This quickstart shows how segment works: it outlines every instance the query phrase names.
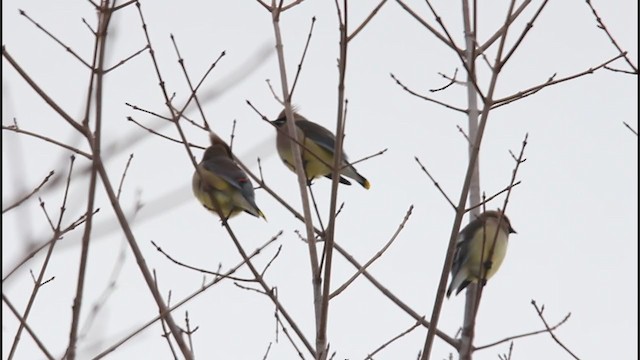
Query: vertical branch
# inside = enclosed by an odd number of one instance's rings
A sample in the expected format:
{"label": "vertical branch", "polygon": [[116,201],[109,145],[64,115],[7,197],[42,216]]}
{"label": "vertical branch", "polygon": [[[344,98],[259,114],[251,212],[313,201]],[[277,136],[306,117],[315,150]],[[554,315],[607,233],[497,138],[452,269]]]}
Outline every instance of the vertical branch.
{"label": "vertical branch", "polygon": [[[62,237],[61,224],[66,207],[67,198],[75,156],[71,156],[70,166],[67,179],[67,183],[59,217],[56,227],[53,229],[54,233],[41,268],[37,280],[35,280],[33,289],[24,312],[21,318],[22,320],[14,337],[14,340],[7,359],[11,359],[14,357],[22,332],[26,325],[26,322],[36,298],[38,291],[43,284],[43,279],[57,241]],[[44,203],[40,202],[43,209],[44,209]]]}
{"label": "vertical branch", "polygon": [[[281,7],[275,5],[275,0],[273,0],[271,10],[273,27],[276,40],[276,49],[280,73],[283,98],[285,102],[285,113],[287,117],[286,125],[289,135],[293,140],[291,144],[294,161],[294,166],[296,170],[303,209],[311,267],[314,307],[316,322],[316,331],[318,335],[320,320],[321,308],[321,285],[322,279],[320,278],[318,257],[311,212],[310,207],[307,190],[307,185],[308,179],[306,178],[305,169],[303,165],[300,146],[297,145],[301,142],[298,138],[291,105],[291,98],[289,90],[283,48],[282,37],[279,24],[280,15],[282,10]],[[322,348],[316,347],[316,354],[320,354],[324,352]]]}
{"label": "vertical branch", "polygon": [[[134,236],[125,214],[119,202],[113,186],[109,178],[100,154],[99,148],[92,144],[92,148],[94,152],[93,165],[93,171],[99,174],[101,181],[124,234],[129,244],[138,265],[140,271],[158,307],[159,312],[166,322],[180,350],[185,358],[189,360],[193,358],[189,348],[183,338],[180,328],[178,327],[171,314],[161,295],[155,286],[154,280]],[[101,115],[96,118],[96,137],[100,136],[99,128]],[[107,8],[108,4],[108,0],[104,0],[101,8]],[[142,15],[139,2],[135,2],[141,17]],[[103,66],[95,70],[99,75],[102,72]],[[102,95],[101,90],[97,91],[96,95],[99,99]],[[91,142],[91,135],[88,131],[86,138]],[[143,29],[147,30],[143,20]],[[153,59],[153,51],[150,47],[150,51]],[[97,106],[97,111],[101,110],[101,106]],[[109,17],[113,9],[109,9]],[[105,31],[108,24],[104,24]],[[99,89],[103,86],[100,83]]]}
{"label": "vertical branch", "polygon": [[[471,283],[467,288],[465,295],[464,321],[460,341],[460,359],[470,359],[471,353],[467,354],[465,349],[470,349],[474,336],[474,326],[466,326],[470,322],[466,320],[473,318],[475,313],[475,297],[477,293],[477,287],[475,283]],[[479,113],[478,104],[478,97],[476,89],[471,83],[476,81],[475,72],[467,73],[467,80],[468,122],[469,145],[468,150],[470,159],[474,150],[474,144],[478,136],[478,117]],[[475,52],[477,40],[477,34],[475,31],[477,28],[475,13],[476,14],[475,0],[474,3],[473,16],[473,24],[471,24],[471,14],[468,0],[463,0],[463,19],[465,38],[465,50],[464,55],[471,69],[475,69]],[[468,203],[471,207],[480,202],[480,188],[479,161],[476,162],[472,170],[471,181],[468,198]],[[479,214],[480,208],[477,207],[470,212],[470,221],[476,218]],[[458,208],[457,211],[463,211],[463,209]]]}
{"label": "vertical branch", "polygon": [[[513,12],[514,1],[512,0],[510,6],[505,23],[505,29],[501,36],[486,96],[484,98],[483,108],[480,117],[476,134],[470,133],[471,145],[469,162],[462,190],[460,196],[452,229],[450,236],[446,258],[441,275],[436,298],[432,311],[431,324],[425,342],[421,359],[425,360],[429,359],[444,297],[449,270],[451,269],[455,247],[457,237],[465,210],[465,204],[469,195],[472,179],[475,171],[482,139],[491,107],[494,102],[493,97],[499,75],[503,65],[502,60],[502,56],[508,31],[509,18]],[[475,317],[472,316],[469,320],[465,318],[465,324],[463,328],[463,338],[465,335],[465,331],[473,331]],[[472,337],[469,337],[467,345],[468,353],[466,358],[460,351],[460,359],[470,359],[472,347]],[[472,73],[469,73],[467,86],[477,89],[478,87]],[[465,5],[466,13],[468,14],[468,5]],[[465,67],[469,70],[469,65]],[[463,0],[464,3],[469,0]]]}
{"label": "vertical branch", "polygon": [[318,345],[317,349],[319,359],[326,359],[327,355],[327,332],[331,273],[332,269],[332,257],[334,246],[338,187],[340,176],[339,171],[341,167],[343,155],[343,150],[344,128],[346,111],[344,110],[345,100],[345,79],[347,59],[348,31],[347,25],[348,14],[347,1],[343,0],[344,14],[345,15],[341,16],[338,2],[336,1],[340,31],[340,39],[339,72],[337,124],[334,154],[334,161],[332,165],[332,181],[330,205],[329,218],[324,244],[325,262],[320,325],[318,329]]}
{"label": "vertical branch", "polygon": [[[87,213],[88,217],[84,229],[81,247],[80,263],[78,273],[78,278],[76,288],[76,293],[73,304],[72,318],[69,336],[69,343],[67,349],[66,358],[70,360],[75,360],[80,315],[84,289],[85,277],[88,259],[89,243],[93,221],[93,211],[95,200],[95,196],[97,181],[97,173],[95,160],[100,158],[100,140],[101,136],[102,94],[104,61],[107,37],[107,31],[111,16],[111,9],[108,1],[102,1],[99,11],[97,32],[95,36],[96,40],[96,46],[94,49],[94,57],[91,76],[96,82],[96,94],[95,92],[96,106],[95,110],[96,116],[95,129],[93,141],[90,140],[92,153],[94,156],[94,163],[91,170],[87,204]],[[86,114],[89,114],[93,81],[92,79],[89,86],[86,110]],[[90,139],[89,115],[83,119],[83,126],[86,128],[87,138]]]}

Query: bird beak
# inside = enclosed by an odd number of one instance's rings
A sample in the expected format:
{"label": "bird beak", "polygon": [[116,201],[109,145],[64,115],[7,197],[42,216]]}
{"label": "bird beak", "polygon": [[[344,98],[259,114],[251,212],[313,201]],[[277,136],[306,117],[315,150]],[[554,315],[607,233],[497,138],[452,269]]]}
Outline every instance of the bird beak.
{"label": "bird beak", "polygon": [[272,124],[272,125],[278,128],[285,124],[286,120],[286,117],[282,117],[284,118],[279,118],[275,120],[269,122]]}
{"label": "bird beak", "polygon": [[517,232],[512,228],[510,228],[509,231],[509,233],[517,234]]}

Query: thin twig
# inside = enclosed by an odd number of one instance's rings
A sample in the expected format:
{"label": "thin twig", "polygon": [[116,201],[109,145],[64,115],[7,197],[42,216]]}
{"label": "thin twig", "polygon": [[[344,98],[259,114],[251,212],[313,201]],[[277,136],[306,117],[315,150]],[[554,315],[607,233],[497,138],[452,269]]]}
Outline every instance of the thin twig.
{"label": "thin twig", "polygon": [[554,330],[558,328],[566,322],[567,322],[571,315],[569,312],[566,316],[555,325],[549,328],[546,328],[542,330],[534,331],[522,334],[511,336],[495,342],[480,346],[475,347],[474,350],[477,351],[493,347],[500,344],[518,339],[535,335],[548,332]]}
{"label": "thin twig", "polygon": [[146,46],[134,53],[128,57],[118,62],[118,63],[114,65],[110,68],[107,69],[103,72],[106,74],[125,64],[125,63],[134,58],[149,48]]}
{"label": "thin twig", "polygon": [[465,209],[465,213],[470,211],[481,206],[484,206],[489,202],[503,193],[508,191],[517,186],[521,184],[521,181],[518,181],[514,183],[509,185],[500,191],[496,193],[488,198],[485,199],[477,204]]}
{"label": "thin twig", "polygon": [[351,41],[356,36],[357,36],[360,31],[368,24],[379,11],[386,2],[388,0],[381,0],[381,1],[371,12],[365,19],[347,38],[347,42]]}
{"label": "thin twig", "polygon": [[39,29],[41,30],[55,42],[62,47],[86,67],[92,69],[91,65],[84,60],[68,46],[47,30],[37,22],[27,15],[25,11],[20,9],[19,14],[23,16],[27,19]]}
{"label": "thin twig", "polygon": [[191,352],[195,355],[193,344],[192,336],[199,328],[199,326],[197,326],[192,330],[190,326],[189,314],[188,311],[185,311],[185,322],[186,330],[185,332],[187,335]]}
{"label": "thin twig", "polygon": [[[421,324],[428,328],[431,326],[429,322],[423,319],[423,315],[420,315],[391,292],[365,269],[362,273],[380,292],[395,304],[402,310],[417,321],[421,319]],[[290,212],[294,217],[304,223],[304,216],[297,211],[280,196],[258,177],[245,165],[241,161],[237,161],[239,166],[271,196]],[[350,263],[358,270],[363,266],[346,250],[337,243],[334,243],[335,249]],[[440,330],[436,329],[436,335],[444,341],[456,348],[458,347],[458,341]],[[314,228],[315,233],[322,236],[321,230]]]}
{"label": "thin twig", "polygon": [[119,201],[121,193],[123,184],[128,170],[129,168],[134,155],[131,153],[125,166],[125,168],[121,177],[121,179],[118,188],[116,197]]}
{"label": "thin twig", "polygon": [[[47,241],[46,241],[36,248],[24,256],[7,274],[3,276],[2,283],[6,280],[13,274],[23,265],[30,259],[43,249],[48,246],[53,242],[58,240],[62,236],[73,230],[85,222],[87,218],[87,214],[83,214],[66,228],[61,230],[59,234],[55,234]],[[100,209],[96,209],[93,214],[95,215]]]}
{"label": "thin twig", "polygon": [[571,80],[587,75],[593,74],[596,71],[603,68],[607,65],[624,56],[627,53],[620,54],[596,66],[575,74],[555,80],[555,74],[548,79],[545,83],[538,85],[532,87],[494,101],[491,108],[494,109],[524,98],[534,94],[547,87]]}
{"label": "thin twig", "polygon": [[596,10],[593,6],[591,0],[586,0],[587,5],[588,5],[597,21],[598,25],[597,27],[604,31],[611,42],[616,48],[620,54],[624,54],[624,59],[633,70],[633,73],[637,75],[638,73],[638,69],[636,65],[632,63],[632,61],[627,57],[627,52],[622,49],[618,44],[612,35],[608,30],[602,19],[599,15]]}
{"label": "thin twig", "polygon": [[543,306],[539,308],[536,303],[535,300],[532,300],[531,303],[534,307],[538,315],[543,323],[549,334],[557,344],[576,360],[580,360],[580,358],[578,357],[561,342],[555,335],[553,331],[553,329],[551,329],[543,315],[544,308],[544,304]]}
{"label": "thin twig", "polygon": [[27,135],[37,138],[69,150],[90,160],[91,160],[93,156],[79,149],[50,138],[46,136],[42,135],[36,133],[21,129],[16,126],[12,125],[8,126],[3,125],[2,128],[4,130],[10,131]]}
{"label": "thin twig", "polygon": [[47,349],[36,334],[33,331],[29,325],[28,325],[23,317],[21,317],[19,313],[3,292],[2,295],[2,299],[9,308],[14,315],[20,322],[21,326],[29,333],[34,341],[44,354],[49,360],[56,360]]}
{"label": "thin twig", "polygon": [[432,176],[421,162],[417,156],[414,157],[414,158],[421,168],[427,175],[434,185],[441,193],[452,207],[455,211],[456,207],[455,205],[449,197],[444,191],[440,185]]}
{"label": "thin twig", "polygon": [[[23,321],[18,328],[7,359],[13,359],[19,343],[21,334],[23,330],[31,310],[35,302],[39,290],[43,282],[44,277],[53,253],[53,251],[57,241],[52,241],[49,246],[48,250],[40,270],[37,280],[34,281],[34,285],[26,307],[21,317]],[[53,238],[57,240],[60,239],[60,225],[64,216],[66,203],[68,196],[68,192],[71,181],[71,176],[75,159],[75,157],[71,155],[70,160],[69,169],[66,186],[61,206],[61,210],[58,218],[57,225],[53,229]],[[52,223],[47,214],[47,219],[52,226]],[[44,211],[44,203],[42,207]]]}
{"label": "thin twig", "polygon": [[[152,134],[160,137],[173,143],[175,143],[181,145],[183,144],[182,140],[178,139],[162,134],[151,128],[147,127],[143,125],[139,122],[132,118],[133,117],[128,116],[127,119],[140,127],[145,130]],[[188,141],[187,146],[198,149],[203,150],[207,147],[194,144],[190,142],[189,142]]]}
{"label": "thin twig", "polygon": [[413,209],[413,205],[411,205],[406,213],[404,218],[388,242],[367,262],[353,275],[341,286],[330,294],[329,298],[331,299],[338,295],[343,291],[359,276],[376,260],[381,257],[384,252],[388,249],[398,236],[406,224],[410,217]]}
{"label": "thin twig", "polygon": [[17,207],[27,200],[36,193],[47,183],[50,178],[50,177],[54,175],[54,171],[53,170],[49,172],[49,173],[42,181],[37,187],[28,194],[24,196],[20,199],[16,201],[11,205],[8,206],[2,210],[2,214],[3,214]]}
{"label": "thin twig", "polygon": [[454,84],[458,83],[457,78],[458,68],[456,68],[452,77],[449,77],[443,73],[437,73],[440,75],[444,78],[449,80],[449,83],[448,83],[443,86],[439,88],[429,89],[429,92],[433,92],[431,93],[442,91],[448,88]]}
{"label": "thin twig", "polygon": [[[173,311],[181,307],[194,298],[203,293],[224,279],[229,277],[247,263],[243,260],[221,276],[213,279],[210,283],[206,284],[193,293],[169,308],[169,311]],[[140,333],[144,330],[148,328],[160,319],[162,315],[157,315],[139,328],[135,330],[119,341],[113,344],[108,348],[103,351],[93,359],[96,360],[103,358]],[[254,250],[249,256],[249,258],[253,258],[259,254],[276,240],[276,238],[271,238],[259,247]]]}
{"label": "thin twig", "polygon": [[468,111],[440,101],[431,98],[417,93],[410,89],[406,86],[398,79],[397,79],[393,73],[390,73],[391,78],[404,90],[412,95],[413,95],[424,100],[443,106],[449,109],[457,111],[466,114]]}
{"label": "thin twig", "polygon": [[[194,100],[201,116],[203,120],[205,130],[210,131],[210,127],[199,99],[195,94],[195,89],[184,64],[184,60],[181,55],[177,45],[177,43],[173,34],[169,34],[174,47],[174,49],[178,58],[178,63],[179,63],[190,90],[194,95]],[[232,142],[230,146],[232,149]]]}
{"label": "thin twig", "polygon": [[[254,279],[241,278],[223,274],[218,271],[212,271],[186,264],[174,258],[166,252],[158,245],[152,240],[151,243],[155,248],[159,252],[163,255],[170,261],[181,267],[199,272],[205,274],[212,275],[221,280],[227,278],[235,281],[246,282],[256,282],[256,280]],[[274,241],[282,232],[282,230],[279,234],[274,237]]]}
{"label": "thin twig", "polygon": [[366,358],[366,360],[373,360],[373,356],[377,353],[381,351],[386,347],[395,341],[406,335],[417,328],[417,327],[421,325],[421,324],[420,320],[406,330],[391,339],[383,344],[374,351],[369,354]]}
{"label": "thin twig", "polygon": [[[165,319],[161,317],[160,321],[162,330],[162,336],[167,342],[169,348],[174,360],[179,360],[177,355],[174,347],[171,341],[171,331],[167,329],[167,325]],[[156,288],[158,292],[160,291],[157,280],[157,274],[155,269],[153,269],[153,275]],[[166,303],[169,307],[171,303],[171,296],[172,292],[169,290]]]}
{"label": "thin twig", "polygon": [[627,123],[623,121],[623,123],[631,132],[637,136],[638,136],[638,132],[634,129]]}
{"label": "thin twig", "polygon": [[290,102],[293,96],[294,91],[298,81],[306,55],[311,39],[315,22],[316,20],[315,15],[312,19],[310,27],[305,45],[301,59],[297,67],[297,71],[291,89],[289,93],[289,97],[288,102]]}

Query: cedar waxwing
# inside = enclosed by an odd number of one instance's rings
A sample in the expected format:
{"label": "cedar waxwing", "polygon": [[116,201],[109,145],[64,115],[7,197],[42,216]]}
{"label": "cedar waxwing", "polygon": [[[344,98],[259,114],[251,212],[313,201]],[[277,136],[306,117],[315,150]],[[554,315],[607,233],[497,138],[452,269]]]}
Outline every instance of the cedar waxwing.
{"label": "cedar waxwing", "polygon": [[[509,234],[516,233],[507,217],[503,215],[498,228],[498,222],[501,215],[500,211],[489,210],[481,214],[461,231],[458,237],[451,273],[453,278],[447,291],[448,298],[455,289],[456,295],[472,282],[478,282],[481,278],[480,271],[486,272],[484,277],[485,281],[492,277],[498,270],[505,256],[507,247]],[[495,238],[495,242],[492,259],[487,259]]]}
{"label": "cedar waxwing", "polygon": [[[307,179],[309,182],[315,178],[323,176],[331,179],[332,169],[334,162],[335,136],[327,129],[317,124],[312,122],[295,112],[294,113],[298,140],[305,147],[300,149]],[[276,140],[277,148],[280,157],[287,167],[295,172],[293,156],[291,146],[292,141],[289,136],[286,124],[286,117],[284,109],[279,115],[277,119],[271,122],[276,126],[277,132]],[[342,158],[342,167],[339,171],[340,175],[348,177],[354,180],[368,190],[370,186],[369,181],[357,172],[353,166],[348,163],[347,156],[343,151]],[[350,186],[350,181],[340,176],[339,182]]]}
{"label": "cedar waxwing", "polygon": [[[198,166],[199,171],[195,171],[192,178],[192,189],[195,196],[205,208],[215,213],[222,218],[229,218],[243,211],[258,217],[266,218],[257,206],[254,199],[254,188],[248,176],[234,161],[229,146],[215,134],[210,133],[211,146],[206,149],[202,159]],[[222,213],[220,215],[211,197],[215,198]]]}

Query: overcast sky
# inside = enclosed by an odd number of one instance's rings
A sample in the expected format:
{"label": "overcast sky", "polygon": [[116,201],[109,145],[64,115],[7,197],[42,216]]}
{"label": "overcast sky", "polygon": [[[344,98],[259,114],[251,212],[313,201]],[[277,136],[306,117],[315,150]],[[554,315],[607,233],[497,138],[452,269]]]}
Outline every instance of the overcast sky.
{"label": "overcast sky", "polygon": [[[490,113],[480,155],[480,187],[489,196],[508,186],[514,165],[509,150],[517,154],[527,133],[529,141],[506,212],[518,233],[511,236],[507,256],[499,272],[487,283],[478,315],[475,344],[479,346],[544,327],[530,302],[545,306],[545,320],[554,325],[571,312],[569,320],[555,331],[558,338],[581,359],[638,359],[638,214],[637,137],[622,122],[637,130],[637,75],[602,70],[552,87]],[[390,72],[414,91],[463,109],[467,107],[466,89],[458,84],[434,93],[449,82],[440,75],[466,77],[458,57],[397,4],[391,0],[349,45],[346,92],[349,101],[344,149],[353,161],[387,148],[387,152],[355,166],[372,184],[370,191],[357,186],[340,186],[338,199],[346,205],[338,218],[336,241],[363,264],[378,251],[394,233],[412,204],[412,214],[393,246],[369,270],[388,289],[418,313],[430,316],[455,212],[414,160],[417,155],[453,201],[457,204],[468,161],[467,142],[456,126],[467,129],[466,115],[411,95],[393,82]],[[179,137],[174,125],[125,105],[129,103],[161,115],[167,112],[149,54],[144,52],[105,76],[103,146],[110,179],[117,186],[130,154],[134,154],[122,191],[121,204],[130,215],[139,200],[143,206],[132,220],[134,234],[149,266],[157,271],[161,292],[175,303],[201,288],[203,275],[172,263],[154,249],[152,240],[181,262],[214,271],[235,266],[241,258],[218,219],[201,208],[189,189],[193,168],[183,146],[151,134],[127,120],[128,116],[173,138]],[[275,150],[275,131],[246,104],[247,99],[272,120],[282,110],[265,81],[281,92],[271,15],[255,1],[145,1],[142,8],[165,84],[180,108],[190,94],[169,36],[173,33],[192,80],[197,82],[222,51],[226,52],[202,87],[204,113],[216,132],[227,140],[235,123],[234,153],[257,174],[259,156],[265,182],[301,212],[296,176],[282,165]],[[67,113],[82,118],[90,73],[85,66],[17,12],[21,9],[90,63],[94,38],[81,19],[96,27],[95,12],[87,1],[2,1],[3,46],[20,65]],[[114,289],[79,346],[79,358],[88,360],[157,315],[158,310],[123,237],[103,188],[99,185],[94,231],[90,248],[81,329],[107,285],[114,268],[123,264]],[[497,99],[548,81],[580,73],[611,59],[618,54],[584,1],[552,1],[546,6],[521,46],[504,68],[496,88]],[[261,359],[272,341],[268,359],[298,359],[281,330],[276,344],[274,306],[266,296],[236,287],[230,279],[206,291],[173,313],[182,326],[186,310],[196,331],[192,339],[197,359]],[[290,84],[302,53],[313,16],[317,19],[293,100],[301,114],[333,131],[337,110],[338,24],[333,1],[307,1],[282,15],[281,24]],[[284,234],[255,261],[262,268],[282,245],[281,252],[264,277],[313,344],[314,318],[308,248],[294,231],[304,232],[304,226],[264,190],[257,189],[255,199],[269,221],[242,214],[229,222],[249,253],[282,230]],[[328,339],[337,359],[360,359],[416,322],[361,276],[330,304]],[[47,185],[39,194],[52,218],[58,219],[71,152],[37,139],[3,130],[3,209],[24,192],[32,190],[53,169],[60,183]],[[28,322],[49,350],[59,359],[67,346],[78,271],[82,227],[58,242],[44,279],[56,278],[41,288]],[[89,151],[85,140],[60,118],[3,58],[3,125],[11,125],[14,117],[20,127]],[[30,247],[48,240],[52,234],[36,197],[2,216],[3,278]],[[611,34],[637,67],[637,1],[593,1]],[[146,46],[135,6],[114,13],[109,33],[107,64],[113,65]],[[109,359],[171,359],[171,355],[157,323],[109,355]],[[29,269],[37,275],[45,256],[40,253],[3,283],[3,293],[22,313],[33,285]],[[512,359],[570,359],[547,333],[515,341]],[[64,223],[69,224],[84,212],[89,178],[81,172],[90,161],[76,156]],[[375,359],[414,359],[423,346],[426,330],[420,327],[383,350]],[[502,24],[507,4],[491,4],[478,11],[478,37],[484,41]],[[454,337],[463,319],[464,295],[444,301],[439,329]],[[463,44],[460,2],[433,1],[459,47]],[[7,357],[19,323],[3,302],[3,358]],[[320,178],[312,185],[326,224],[331,182]],[[15,359],[44,359],[28,334],[23,333]],[[356,269],[336,254],[332,287],[340,286]],[[353,1],[349,10],[350,29],[361,23],[374,5]],[[473,359],[494,359],[510,350],[508,342],[476,353]],[[511,45],[539,5],[535,0],[508,37]],[[189,141],[206,147],[207,133],[183,123]],[[431,358],[444,360],[454,349],[437,338]],[[410,6],[433,25],[437,26],[424,1],[407,1]],[[486,92],[489,76],[480,60],[480,84]],[[191,105],[186,115],[199,121],[198,109]],[[503,206],[503,195],[487,205],[493,209]],[[629,70],[622,59],[610,67]],[[250,272],[244,268],[237,275],[248,279]],[[487,54],[492,62],[496,47]]]}

